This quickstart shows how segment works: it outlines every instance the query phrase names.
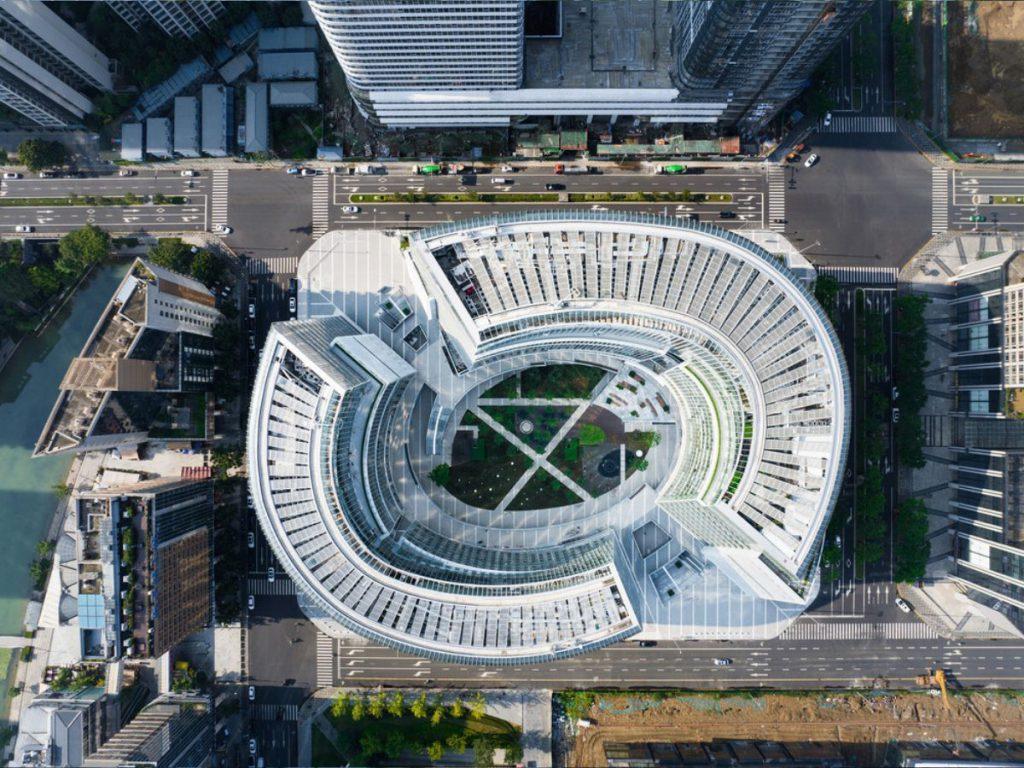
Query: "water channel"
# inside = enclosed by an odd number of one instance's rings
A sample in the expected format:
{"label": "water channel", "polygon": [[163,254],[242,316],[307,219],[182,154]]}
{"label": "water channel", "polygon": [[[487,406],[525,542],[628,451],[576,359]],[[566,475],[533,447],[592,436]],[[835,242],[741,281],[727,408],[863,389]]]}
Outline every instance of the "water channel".
{"label": "water channel", "polygon": [[70,455],[31,459],[32,450],[53,405],[60,382],[70,361],[80,350],[103,308],[127,270],[129,262],[103,266],[94,272],[39,336],[26,337],[13,357],[0,373],[0,635],[20,634],[28,595],[31,589],[29,570],[37,542],[46,536],[58,500],[53,487],[64,480],[71,461]]}

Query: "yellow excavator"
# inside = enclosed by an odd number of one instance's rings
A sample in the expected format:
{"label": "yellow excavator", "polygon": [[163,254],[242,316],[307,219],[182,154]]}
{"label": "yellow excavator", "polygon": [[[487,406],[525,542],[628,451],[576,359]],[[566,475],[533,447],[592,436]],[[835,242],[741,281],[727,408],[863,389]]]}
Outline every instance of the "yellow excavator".
{"label": "yellow excavator", "polygon": [[931,686],[936,686],[940,690],[944,708],[948,711],[950,708],[947,687],[946,672],[941,668],[937,667],[926,674],[918,676],[916,679],[917,684],[922,687]]}

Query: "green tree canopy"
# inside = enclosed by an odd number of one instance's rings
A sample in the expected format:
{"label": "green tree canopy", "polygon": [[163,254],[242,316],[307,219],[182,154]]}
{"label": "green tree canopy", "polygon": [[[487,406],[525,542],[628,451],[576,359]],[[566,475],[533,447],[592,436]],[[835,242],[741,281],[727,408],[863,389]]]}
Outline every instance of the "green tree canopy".
{"label": "green tree canopy", "polygon": [[71,232],[61,238],[59,245],[59,256],[56,263],[57,270],[66,274],[78,274],[90,267],[103,261],[107,256],[110,250],[111,242],[109,234],[95,225],[88,224],[80,229]]}
{"label": "green tree canopy", "polygon": [[22,141],[18,148],[19,161],[31,171],[37,171],[47,168],[62,165],[67,162],[67,150],[61,142],[41,139],[27,139]]}
{"label": "green tree canopy", "polygon": [[894,523],[894,580],[903,583],[912,583],[924,578],[928,560],[931,551],[928,536],[928,514],[923,500],[918,498],[907,498],[899,504]]}

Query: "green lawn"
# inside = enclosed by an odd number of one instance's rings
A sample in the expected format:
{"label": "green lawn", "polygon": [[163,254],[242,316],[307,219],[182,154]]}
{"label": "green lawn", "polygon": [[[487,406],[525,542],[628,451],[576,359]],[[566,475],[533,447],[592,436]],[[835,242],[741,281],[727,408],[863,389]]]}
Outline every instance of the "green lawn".
{"label": "green lawn", "polygon": [[[501,406],[485,405],[480,408],[493,418],[507,430],[535,450],[542,453],[558,431],[575,411],[574,406]],[[524,433],[519,426],[525,421],[529,421],[533,426],[532,432]]]}
{"label": "green lawn", "polygon": [[522,397],[527,398],[587,398],[606,373],[603,369],[581,364],[568,364],[531,367],[520,372]]}
{"label": "green lawn", "polygon": [[518,372],[502,380],[480,395],[481,398],[514,398],[519,396],[519,390],[518,385],[519,379]]}
{"label": "green lawn", "polygon": [[582,499],[541,467],[534,474],[519,493],[506,508],[512,510],[548,509],[565,505],[579,503]]}
{"label": "green lawn", "polygon": [[498,433],[468,411],[461,424],[478,426],[478,436],[473,444],[470,460],[451,467],[449,480],[445,487],[452,495],[466,503],[481,508],[494,509],[533,462]]}

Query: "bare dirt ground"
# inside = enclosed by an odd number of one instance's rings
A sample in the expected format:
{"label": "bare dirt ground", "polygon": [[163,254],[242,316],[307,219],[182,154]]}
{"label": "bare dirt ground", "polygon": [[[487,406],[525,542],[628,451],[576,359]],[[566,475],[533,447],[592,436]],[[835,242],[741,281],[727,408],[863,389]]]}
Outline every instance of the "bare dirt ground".
{"label": "bare dirt ground", "polygon": [[661,700],[640,694],[600,696],[587,715],[595,725],[580,729],[567,765],[582,768],[606,764],[604,749],[605,742],[709,742],[716,739],[838,743],[846,757],[857,757],[859,765],[879,765],[889,741],[972,741],[976,739],[1019,740],[1024,737],[1024,694],[978,693],[951,695],[948,713],[939,698],[922,693],[859,693],[709,696],[697,694],[678,696]]}
{"label": "bare dirt ground", "polygon": [[949,21],[948,26],[949,65],[948,78],[950,135],[957,137],[978,137],[1011,138],[1024,136],[1024,3],[1010,0],[988,0],[981,2],[969,1],[948,4]]}

